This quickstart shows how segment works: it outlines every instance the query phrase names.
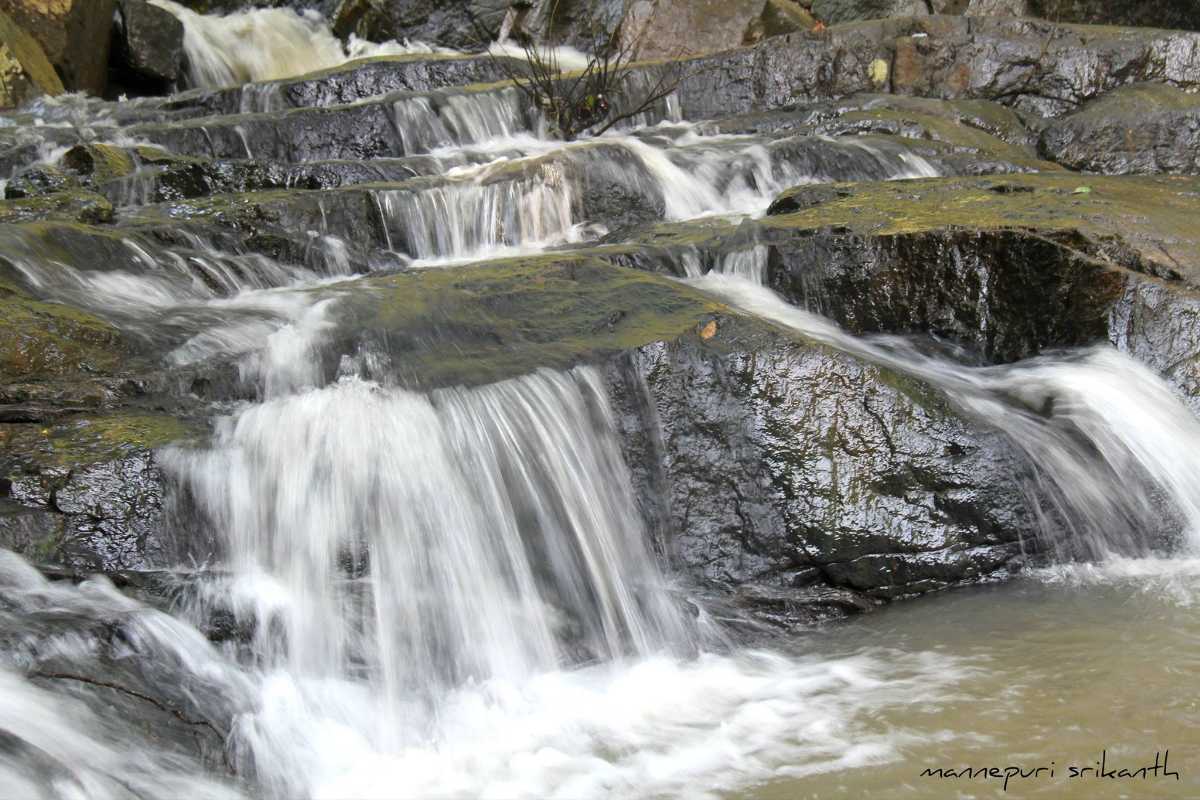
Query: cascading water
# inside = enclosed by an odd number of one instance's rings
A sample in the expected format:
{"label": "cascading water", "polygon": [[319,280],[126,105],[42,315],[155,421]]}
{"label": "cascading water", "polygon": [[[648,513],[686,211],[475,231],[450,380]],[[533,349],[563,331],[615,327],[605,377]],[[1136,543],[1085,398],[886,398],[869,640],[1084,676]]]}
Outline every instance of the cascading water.
{"label": "cascading water", "polygon": [[188,82],[193,87],[216,88],[287,78],[339,66],[351,60],[375,56],[432,53],[443,49],[419,43],[394,43],[376,44],[352,38],[346,46],[333,34],[324,18],[315,12],[300,14],[288,8],[267,8],[242,11],[223,16],[201,15],[171,0],[149,0],[155,5],[171,13],[184,24],[184,48],[187,56]]}
{"label": "cascading water", "polygon": [[[53,585],[20,560],[1,553],[0,782],[27,797],[397,798],[464,797],[740,796],[764,782],[827,778],[835,795],[849,774],[903,765],[919,741],[961,747],[992,735],[929,730],[930,713],[979,685],[992,723],[1010,710],[986,705],[1016,691],[978,648],[867,629],[866,645],[801,639],[799,656],[732,645],[698,599],[664,575],[637,504],[599,371],[536,372],[492,385],[417,393],[392,386],[387,368],[331,382],[316,354],[341,302],[327,287],[377,263],[358,256],[361,218],[329,222],[323,205],[303,238],[311,256],[302,267],[178,231],[168,242],[124,230],[102,254],[5,233],[3,268],[40,297],[90,310],[135,335],[168,340],[162,358],[173,368],[233,357],[256,402],[222,404],[211,443],[175,447],[162,454],[182,532],[217,545],[212,562],[185,575],[157,576],[172,587],[170,615],[132,599],[101,578]],[[402,266],[431,267],[583,243],[605,232],[599,203],[645,207],[629,224],[760,214],[781,190],[802,183],[930,177],[939,168],[907,146],[851,137],[705,135],[704,126],[675,121],[647,128],[674,105],[596,139],[563,145],[538,136],[540,121],[518,90],[493,88],[388,96],[396,143],[398,178],[363,188]],[[1045,535],[1069,557],[1145,556],[1155,531],[1174,531],[1186,554],[1200,547],[1200,425],[1155,375],[1111,349],[1098,349],[1000,367],[970,367],[926,355],[903,339],[853,337],[765,291],[769,247],[753,241],[717,252],[681,249],[682,274],[724,301],[846,353],[918,377],[969,413],[1005,430],[1039,470],[1031,495],[1044,506]],[[420,51],[420,46],[342,47],[322,24],[284,9],[202,18],[167,0],[151,0],[184,20],[193,85],[211,87],[296,75],[369,54]],[[268,112],[281,106],[277,85],[245,86],[243,112]],[[227,156],[253,158],[251,120],[238,120]],[[147,200],[132,180],[103,189],[134,206]],[[1144,584],[1151,559],[1124,560],[1121,568]],[[1091,573],[1064,567],[1048,579],[1069,583]],[[905,772],[885,786],[917,797]],[[141,722],[147,703],[162,714],[158,729]],[[164,686],[176,714],[153,705]],[[1195,559],[1178,568],[1194,583]]]}
{"label": "cascading water", "polygon": [[[1193,445],[1200,440],[1200,422],[1158,376],[1131,358],[1107,347],[1061,356],[1046,356],[1012,365],[973,368],[920,353],[905,340],[892,337],[859,338],[848,335],[827,319],[789,305],[761,284],[762,265],[753,271],[760,283],[744,279],[743,258],[753,264],[755,248],[748,256],[736,256],[727,267],[691,281],[739,308],[794,329],[805,336],[918,377],[936,386],[967,412],[1007,433],[1029,456],[1039,474],[1036,496],[1051,506],[1043,534],[1065,557],[1076,553],[1097,561],[1112,556],[1145,556],[1155,547],[1160,532],[1181,528],[1177,543],[1186,553],[1200,553],[1200,462]],[[1069,537],[1056,532],[1062,525],[1069,526]],[[1167,497],[1165,509],[1159,495]]]}

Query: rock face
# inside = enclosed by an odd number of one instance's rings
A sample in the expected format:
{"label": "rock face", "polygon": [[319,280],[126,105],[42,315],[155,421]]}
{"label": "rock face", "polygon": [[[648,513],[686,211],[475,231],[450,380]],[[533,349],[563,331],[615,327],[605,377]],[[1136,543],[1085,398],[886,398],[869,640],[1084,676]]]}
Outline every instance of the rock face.
{"label": "rock face", "polygon": [[179,79],[184,55],[183,46],[184,26],[177,18],[165,10],[141,0],[118,0],[117,13],[113,31],[112,62],[115,67],[113,81],[117,86],[146,94],[161,94]]}
{"label": "rock face", "polygon": [[37,40],[53,65],[67,90],[102,94],[106,85],[110,38],[115,0],[0,0],[0,9]]}
{"label": "rock face", "polygon": [[1196,174],[1200,169],[1200,96],[1158,84],[1140,84],[1116,90],[1086,105],[1077,111],[1050,124],[1041,135],[1039,148],[1043,155],[1071,169],[1109,174]]}
{"label": "rock face", "polygon": [[[764,347],[716,353],[685,341],[643,348],[614,372],[613,383],[625,416],[627,441],[643,446],[629,456],[632,463],[653,465],[642,481],[643,502],[665,530],[670,552],[683,571],[711,584],[732,588],[751,605],[785,619],[818,611],[831,601],[820,587],[834,586],[878,599],[918,593],[1002,571],[1021,551],[1018,531],[1030,529],[1019,477],[1026,468],[999,435],[960,418],[926,386],[857,359],[810,343],[777,341]],[[835,604],[852,604],[843,594]]]}
{"label": "rock face", "polygon": [[0,108],[9,108],[21,105],[40,95],[58,95],[64,91],[61,81],[53,69],[39,43],[18,27],[8,15],[0,11]]}
{"label": "rock face", "polygon": [[859,93],[878,91],[943,99],[987,99],[1039,116],[1059,116],[1122,85],[1151,81],[1188,89],[1197,87],[1197,66],[1200,62],[1200,38],[1191,33],[1130,29],[1090,28],[1057,25],[1035,20],[931,16],[857,23],[833,27],[821,35],[794,35],[771,38],[752,48],[737,50],[694,61],[680,87],[680,108],[687,118],[707,118],[780,108]]}
{"label": "rock face", "polygon": [[445,2],[432,2],[428,0],[392,0],[384,5],[367,0],[342,0],[333,17],[333,29],[339,36],[346,37],[352,34],[374,41],[385,41],[389,39],[423,41],[461,49],[482,50],[499,29],[499,22],[493,14],[489,14],[491,4],[475,0],[449,0]]}
{"label": "rock face", "polygon": [[762,31],[763,0],[701,0],[697,3],[686,0],[637,0],[632,3],[623,23],[622,37],[636,44],[637,56],[645,58],[681,57],[725,50],[739,46],[745,42],[752,25],[758,24]]}
{"label": "rock face", "polygon": [[[744,313],[674,279],[753,257],[767,283],[794,304],[824,314],[855,334],[933,335],[971,364],[1012,362],[1055,348],[1109,342],[1149,364],[1200,404],[1199,249],[1194,222],[1200,188],[1193,177],[1096,177],[1063,168],[1188,172],[1188,127],[1200,61],[1200,37],[1191,33],[1083,28],[1023,20],[930,15],[799,31],[689,61],[678,106],[695,127],[664,125],[639,133],[522,153],[519,140],[540,122],[494,61],[483,57],[395,56],[263,85],[114,104],[91,101],[18,115],[0,133],[9,174],[0,245],[0,538],[55,571],[121,573],[215,558],[214,543],[172,522],[192,501],[163,477],[164,446],[205,433],[204,421],[232,404],[277,392],[243,350],[203,350],[214,319],[231,324],[214,335],[260,343],[289,323],[290,304],[322,309],[311,341],[290,334],[307,359],[295,386],[320,386],[351,375],[422,391],[592,363],[604,369],[645,514],[678,576],[784,625],[864,609],[893,598],[1005,574],[1036,548],[1026,490],[1029,466],[1000,433],[956,410],[937,389],[860,350],[838,350]],[[94,307],[93,291],[117,280],[167,281],[189,301],[149,321],[125,308]],[[720,201],[754,191],[771,213],[732,221],[672,189],[700,175]],[[773,14],[800,11],[766,2],[720,9],[738,37]],[[225,301],[249,288],[267,288],[280,305],[245,307]],[[498,258],[533,237],[554,243],[546,253]],[[654,78],[661,64],[635,66],[626,87]],[[69,123],[98,109],[105,121],[81,133]],[[462,147],[501,137],[514,152]],[[423,258],[454,262],[436,269],[413,268]],[[113,130],[142,143],[105,144]],[[54,164],[33,163],[47,149],[61,154]]]}

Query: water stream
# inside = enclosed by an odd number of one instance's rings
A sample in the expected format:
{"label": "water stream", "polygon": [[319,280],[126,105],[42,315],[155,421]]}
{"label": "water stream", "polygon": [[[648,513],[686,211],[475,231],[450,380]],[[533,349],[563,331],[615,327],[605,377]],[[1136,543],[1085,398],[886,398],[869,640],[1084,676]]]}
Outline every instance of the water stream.
{"label": "water stream", "polygon": [[[189,233],[170,243],[130,233],[99,270],[73,252],[6,232],[5,259],[40,295],[93,310],[148,341],[168,341],[164,357],[174,367],[236,356],[256,398],[220,409],[211,441],[171,447],[161,457],[192,532],[216,540],[221,559],[189,577],[168,613],[96,576],[76,585],[50,582],[18,557],[0,552],[0,783],[25,798],[810,797],[931,797],[923,765],[977,763],[1003,753],[1022,764],[1086,762],[1110,736],[1113,757],[1139,763],[1165,749],[1184,762],[1200,711],[1186,687],[1200,677],[1195,606],[1200,589],[1200,423],[1152,371],[1108,347],[1049,355],[1013,365],[974,368],[893,337],[854,338],[823,318],[788,305],[764,287],[766,247],[754,245],[707,263],[697,254],[681,256],[688,282],[728,304],[808,338],[928,382],[965,413],[1005,432],[1036,466],[1045,537],[1062,561],[1004,585],[956,591],[783,640],[735,640],[667,570],[639,512],[603,382],[595,368],[539,372],[488,386],[415,393],[351,375],[323,376],[314,355],[337,299],[319,290],[377,266],[429,268],[595,242],[607,228],[589,209],[589,188],[610,180],[670,221],[761,215],[781,189],[808,182],[929,178],[938,169],[918,154],[859,139],[721,137],[679,120],[566,145],[539,138],[509,92],[467,96],[438,107],[417,96],[393,107],[405,153],[429,153],[428,173],[368,191],[382,224],[371,262],[350,255],[369,235],[323,220],[305,265],[221,249],[220,243]],[[338,65],[353,55],[314,21],[282,9],[203,19],[166,0],[151,0],[185,20],[193,84],[222,87]],[[116,673],[129,685],[172,686],[199,736],[228,719],[231,735],[201,758],[190,743],[123,721],[119,692],[102,682]],[[1108,784],[1046,780],[1023,785],[1031,796],[1118,797]],[[961,797],[1006,797],[993,780],[954,783]],[[215,619],[235,632],[215,645],[205,636]],[[303,55],[276,38],[309,42]],[[1194,770],[1181,784],[1200,794]],[[1143,796],[1176,796],[1157,784]]]}

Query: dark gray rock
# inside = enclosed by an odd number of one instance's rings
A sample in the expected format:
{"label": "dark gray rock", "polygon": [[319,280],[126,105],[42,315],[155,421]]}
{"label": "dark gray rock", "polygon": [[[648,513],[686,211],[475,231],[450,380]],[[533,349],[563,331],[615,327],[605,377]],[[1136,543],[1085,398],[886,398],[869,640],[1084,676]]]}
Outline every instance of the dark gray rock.
{"label": "dark gray rock", "polygon": [[175,16],[165,10],[141,0],[119,0],[114,25],[111,61],[116,73],[110,77],[110,95],[124,92],[142,94],[163,92],[178,80],[184,56],[183,46],[184,26]]}
{"label": "dark gray rock", "polygon": [[1046,116],[1058,116],[1118,86],[1151,80],[1188,89],[1200,85],[1200,36],[1190,33],[1133,29],[1075,27],[1036,20],[931,16],[856,23],[833,27],[821,34],[795,34],[768,39],[755,47],[694,60],[680,89],[681,110],[687,118],[711,118],[737,113],[768,110],[863,92],[880,91],[946,99],[986,99]]}
{"label": "dark gray rock", "polygon": [[843,353],[785,338],[747,348],[735,343],[724,356],[683,341],[642,348],[609,372],[630,463],[635,465],[643,508],[662,533],[672,565],[696,580],[726,588],[752,586],[772,597],[823,582],[879,600],[923,592],[995,574],[1021,552],[1021,533],[1032,529],[1021,484],[1026,467],[1002,436],[960,416],[927,386]]}
{"label": "dark gray rock", "polygon": [[33,475],[11,474],[9,495],[15,502],[56,516],[28,515],[11,520],[6,537],[19,551],[44,562],[86,572],[112,572],[173,565],[175,554],[163,538],[163,478],[150,452],[143,450],[117,460],[87,464],[72,470],[45,469]]}
{"label": "dark gray rock", "polygon": [[1194,174],[1200,170],[1200,96],[1171,87],[1157,84],[1140,84],[1117,89],[1086,105],[1077,111],[1050,124],[1042,133],[1039,146],[1042,155],[1071,169],[1109,174]]}

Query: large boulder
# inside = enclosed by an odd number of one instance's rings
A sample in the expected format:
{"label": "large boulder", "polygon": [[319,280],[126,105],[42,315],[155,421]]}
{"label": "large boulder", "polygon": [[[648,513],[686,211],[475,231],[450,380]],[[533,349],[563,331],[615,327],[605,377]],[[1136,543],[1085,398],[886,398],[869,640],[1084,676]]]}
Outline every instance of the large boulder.
{"label": "large boulder", "polygon": [[58,95],[64,91],[62,83],[46,56],[40,44],[17,25],[8,15],[0,11],[0,108],[9,108],[21,105],[40,95]]}
{"label": "large boulder", "polygon": [[169,12],[144,0],[118,0],[118,13],[114,24],[112,48],[113,83],[119,85],[121,89],[138,93],[160,94],[168,90],[180,77],[184,56],[183,42],[184,30],[182,22]]}
{"label": "large boulder", "polygon": [[752,26],[762,20],[764,0],[633,0],[623,22],[622,37],[634,47],[639,58],[681,57],[725,50],[743,45]]}
{"label": "large boulder", "polygon": [[1118,89],[1051,123],[1042,133],[1039,146],[1042,155],[1072,169],[1110,174],[1137,174],[1160,173],[1194,174],[1200,171],[1200,95],[1159,84],[1139,84]]}
{"label": "large boulder", "polygon": [[106,86],[111,32],[115,0],[0,0],[0,11],[4,12],[39,42],[67,90],[102,94]]}
{"label": "large boulder", "polygon": [[[721,320],[698,336],[639,349],[610,376],[648,518],[658,523],[675,566],[704,584],[731,589],[749,604],[787,621],[831,604],[822,587],[838,587],[877,600],[915,594],[1002,572],[1020,558],[1022,534],[1034,530],[1020,484],[1027,467],[1000,434],[961,416],[929,386],[843,352],[780,335],[767,339],[750,336]],[[841,594],[833,604],[853,611],[853,600]]]}
{"label": "large boulder", "polygon": [[333,28],[336,34],[344,38],[352,34],[371,41],[402,40],[418,41],[465,49],[481,50],[488,44],[499,30],[501,22],[493,14],[481,13],[490,10],[490,6],[483,8],[474,0],[450,0],[439,2],[428,0],[390,0],[384,4],[376,0],[344,0],[333,14]]}

